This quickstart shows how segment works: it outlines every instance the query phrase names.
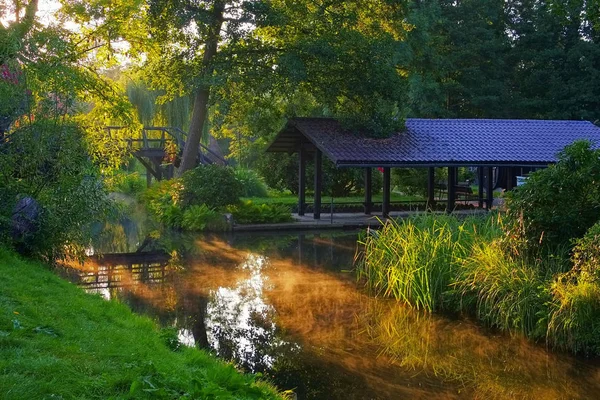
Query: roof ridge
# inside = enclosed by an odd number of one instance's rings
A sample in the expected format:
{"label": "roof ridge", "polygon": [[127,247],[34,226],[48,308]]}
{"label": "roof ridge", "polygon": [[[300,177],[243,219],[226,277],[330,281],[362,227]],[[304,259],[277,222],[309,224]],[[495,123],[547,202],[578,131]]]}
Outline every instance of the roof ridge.
{"label": "roof ridge", "polygon": [[536,123],[588,123],[592,124],[592,122],[587,120],[565,120],[543,119],[521,119],[495,118],[487,118],[483,119],[477,118],[406,118],[406,121],[421,121],[432,122],[436,121],[451,122],[467,122],[471,123],[476,122],[517,122],[521,123],[525,122]]}

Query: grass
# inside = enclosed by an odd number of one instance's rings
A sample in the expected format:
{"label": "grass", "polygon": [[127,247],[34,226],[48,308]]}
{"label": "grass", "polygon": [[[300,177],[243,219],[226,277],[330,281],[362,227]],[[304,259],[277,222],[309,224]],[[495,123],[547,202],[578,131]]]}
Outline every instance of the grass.
{"label": "grass", "polygon": [[147,398],[169,399],[176,398],[268,399],[282,398],[274,389],[267,384],[256,380],[254,376],[240,374],[233,366],[219,361],[199,350],[188,348],[171,349],[175,342],[175,332],[160,332],[150,319],[134,315],[125,305],[112,301],[108,302],[97,296],[86,294],[80,289],[56,276],[44,265],[21,259],[8,251],[0,249],[0,375],[0,398],[5,399],[68,399]]}
{"label": "grass", "polygon": [[493,232],[483,227],[491,224],[489,219],[471,218],[462,221],[450,216],[434,216],[426,213],[409,219],[388,223],[379,231],[370,231],[361,242],[364,250],[357,265],[359,277],[364,278],[369,288],[379,294],[395,298],[410,304],[419,309],[434,311],[441,309],[444,295],[449,289],[452,282],[457,275],[462,261],[469,253],[477,231]]}
{"label": "grass", "polygon": [[[289,205],[289,206],[298,204],[298,196],[290,194],[278,194],[272,194],[268,197],[245,197],[241,200],[249,200],[256,204],[273,204],[273,203]],[[363,203],[364,201],[364,196],[348,196],[344,197],[333,197],[334,204]],[[391,201],[424,201],[423,198],[416,196],[408,196],[395,193],[391,193]],[[329,204],[331,201],[331,196],[322,196],[322,204]],[[382,194],[373,195],[373,202],[382,202]],[[306,196],[306,203],[312,203],[315,199],[311,196]]]}
{"label": "grass", "polygon": [[521,334],[536,341],[545,341],[548,346],[577,353],[600,355],[600,282],[596,276],[577,273],[577,267],[572,272],[564,273],[565,260],[552,255],[534,259],[511,251],[510,240],[504,235],[500,214],[487,217],[460,220],[452,216],[421,215],[397,222],[389,222],[379,231],[370,231],[362,241],[363,251],[359,256],[357,264],[358,277],[365,280],[367,286],[378,295],[395,298],[415,308],[427,311],[462,312],[474,316],[485,325],[504,331]]}

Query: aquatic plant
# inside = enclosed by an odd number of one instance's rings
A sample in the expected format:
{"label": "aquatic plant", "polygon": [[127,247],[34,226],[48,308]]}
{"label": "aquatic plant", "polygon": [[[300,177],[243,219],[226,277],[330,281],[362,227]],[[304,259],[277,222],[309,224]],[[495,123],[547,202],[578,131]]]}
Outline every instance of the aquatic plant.
{"label": "aquatic plant", "polygon": [[[483,231],[486,225],[494,226],[487,218],[471,218],[461,221],[452,216],[423,214],[409,219],[387,222],[380,231],[369,231],[360,242],[363,250],[358,257],[357,269],[359,277],[364,279],[369,289],[377,295],[389,296],[405,302],[417,308],[432,311],[441,309],[444,296],[457,275],[463,259],[469,255],[476,232]],[[489,229],[487,235],[495,234],[496,230]]]}

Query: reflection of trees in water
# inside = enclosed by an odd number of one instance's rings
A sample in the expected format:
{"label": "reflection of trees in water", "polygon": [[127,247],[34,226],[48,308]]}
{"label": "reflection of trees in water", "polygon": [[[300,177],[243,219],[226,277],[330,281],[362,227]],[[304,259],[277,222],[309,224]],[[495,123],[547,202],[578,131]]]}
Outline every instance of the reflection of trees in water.
{"label": "reflection of trees in water", "polygon": [[277,356],[285,347],[289,350],[295,346],[281,340],[275,321],[275,310],[272,306],[265,303],[263,292],[267,278],[262,274],[262,270],[267,267],[268,262],[265,257],[251,254],[239,268],[246,270],[250,273],[248,278],[237,282],[234,288],[221,287],[211,292],[209,301],[207,305],[206,320],[207,333],[210,347],[218,356],[228,360],[234,360],[238,365],[246,370],[254,372],[264,372],[269,370],[273,365]]}

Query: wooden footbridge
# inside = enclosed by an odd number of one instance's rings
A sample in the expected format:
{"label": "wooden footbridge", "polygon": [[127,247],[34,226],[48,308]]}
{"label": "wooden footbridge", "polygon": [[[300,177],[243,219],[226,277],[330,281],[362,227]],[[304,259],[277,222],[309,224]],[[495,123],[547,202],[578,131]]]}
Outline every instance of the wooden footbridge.
{"label": "wooden footbridge", "polygon": [[[124,138],[128,144],[129,151],[147,170],[147,180],[149,185],[153,176],[157,180],[167,179],[173,177],[174,169],[179,166],[180,158],[186,142],[187,134],[179,128],[173,127],[144,127],[139,137]],[[227,165],[227,161],[221,156],[203,144],[199,144],[199,150],[197,164],[208,164]],[[109,136],[113,136],[113,132],[123,129],[123,127],[114,126],[110,126],[106,128]]]}

